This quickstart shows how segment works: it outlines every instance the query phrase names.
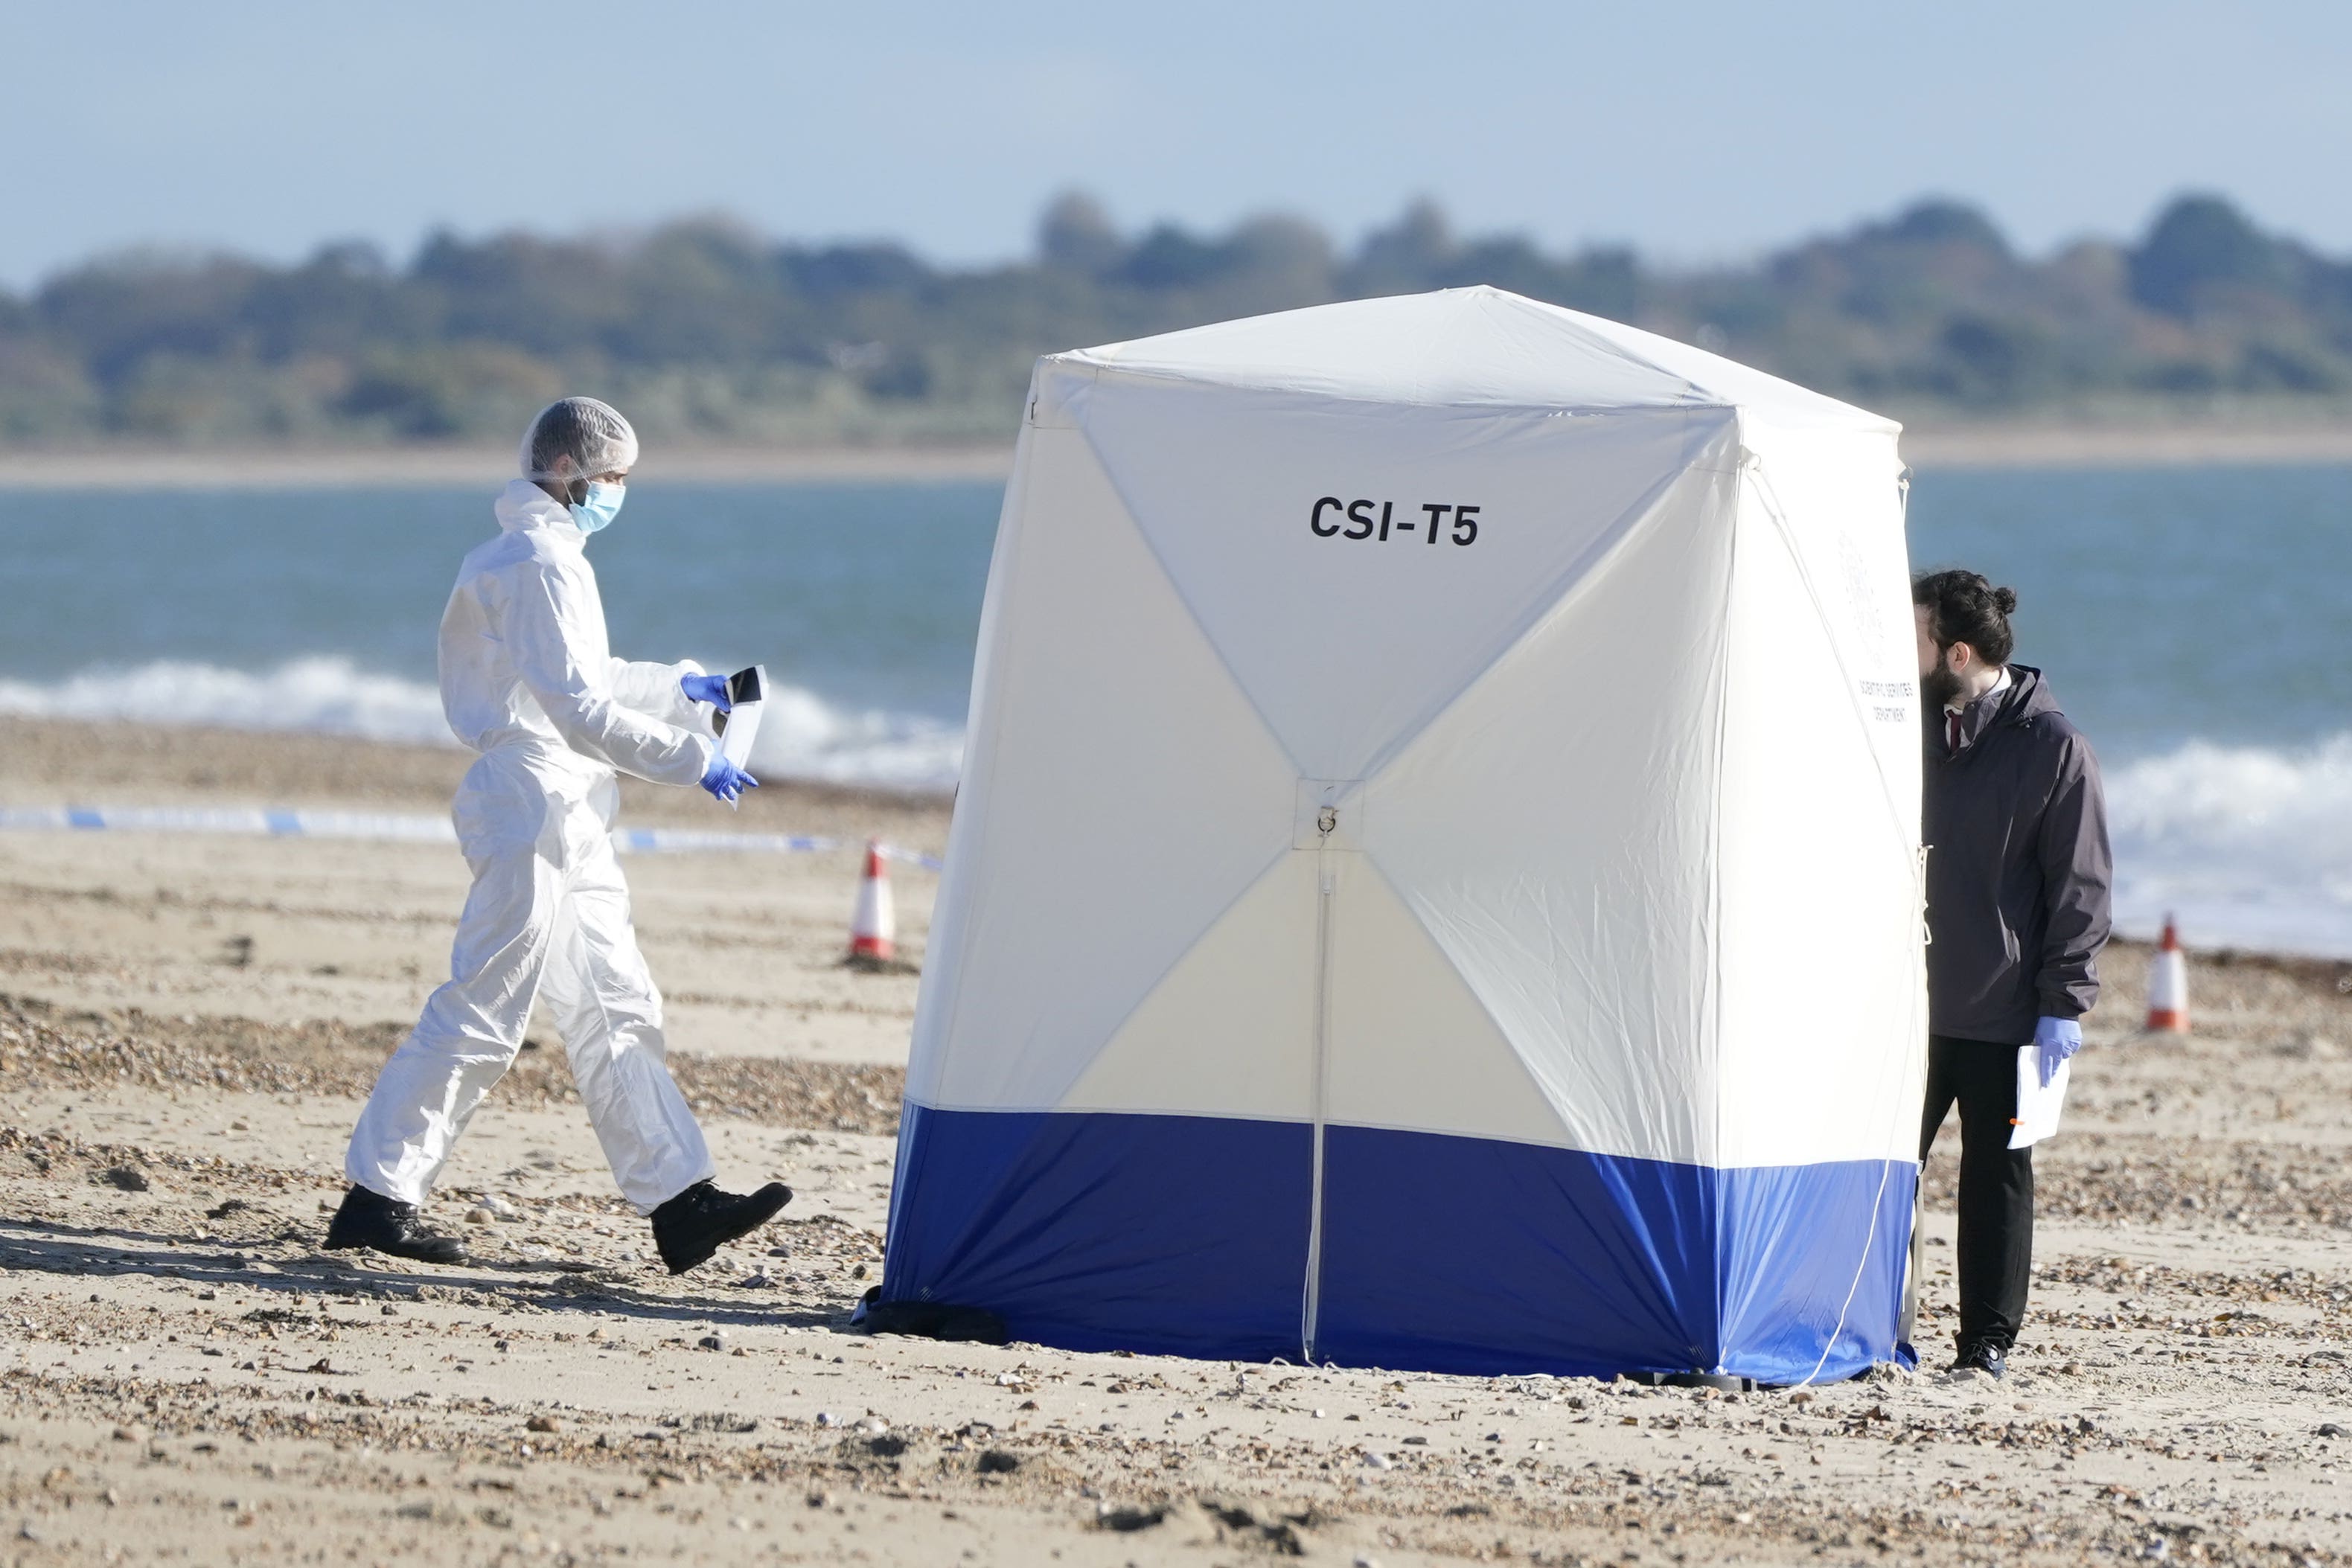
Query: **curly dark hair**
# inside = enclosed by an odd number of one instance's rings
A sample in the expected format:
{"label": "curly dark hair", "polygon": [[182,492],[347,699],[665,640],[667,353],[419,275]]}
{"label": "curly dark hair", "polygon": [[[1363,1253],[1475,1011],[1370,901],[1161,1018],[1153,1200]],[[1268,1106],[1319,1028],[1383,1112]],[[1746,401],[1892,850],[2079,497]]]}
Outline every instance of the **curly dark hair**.
{"label": "curly dark hair", "polygon": [[2009,618],[2018,603],[2016,593],[2009,587],[1995,587],[1980,573],[1961,570],[1944,570],[1919,574],[1913,582],[1914,604],[1930,607],[1929,632],[1939,649],[1967,642],[1980,659],[1991,665],[2008,664],[2013,650],[2013,635]]}

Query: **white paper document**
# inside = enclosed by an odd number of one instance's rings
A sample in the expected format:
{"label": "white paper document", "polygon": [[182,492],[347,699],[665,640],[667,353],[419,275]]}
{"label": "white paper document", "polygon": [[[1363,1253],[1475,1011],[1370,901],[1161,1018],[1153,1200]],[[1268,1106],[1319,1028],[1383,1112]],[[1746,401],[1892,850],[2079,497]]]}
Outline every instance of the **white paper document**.
{"label": "white paper document", "polygon": [[2017,1113],[2008,1147],[2014,1149],[2025,1148],[2053,1134],[2058,1129],[2072,1060],[2061,1063],[2047,1086],[2041,1082],[2040,1047],[2029,1044],[2019,1049],[2017,1060]]}
{"label": "white paper document", "polygon": [[764,665],[753,665],[730,677],[730,706],[719,741],[719,754],[739,768],[749,770],[750,759],[760,726],[766,682]]}

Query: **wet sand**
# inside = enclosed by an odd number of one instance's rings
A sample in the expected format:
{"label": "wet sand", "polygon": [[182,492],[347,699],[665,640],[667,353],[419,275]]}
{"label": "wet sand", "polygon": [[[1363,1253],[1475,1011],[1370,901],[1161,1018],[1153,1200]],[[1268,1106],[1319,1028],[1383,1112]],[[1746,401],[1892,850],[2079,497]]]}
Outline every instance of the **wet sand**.
{"label": "wet sand", "polygon": [[[106,833],[0,833],[0,1561],[1243,1563],[1289,1554],[1328,1563],[2342,1562],[2352,1551],[2341,1451],[2352,1443],[2352,1005],[2345,966],[2242,957],[2195,964],[2198,1033],[2183,1041],[2137,1033],[2146,951],[2116,948],[2063,1133],[2042,1149],[2034,1311],[2006,1382],[1891,1371],[1835,1387],[1729,1396],[1541,1377],[1474,1379],[946,1344],[852,1333],[845,1314],[877,1271],[914,978],[841,967],[856,856],[644,857],[628,862],[647,953],[669,996],[673,1060],[710,1132],[724,1180],[788,1179],[800,1194],[779,1224],[683,1279],[659,1270],[642,1224],[616,1201],[549,1031],[491,1097],[436,1197],[435,1215],[475,1241],[475,1264],[440,1270],[317,1250],[346,1134],[373,1073],[439,972],[466,874],[452,847]],[[0,722],[0,804],[266,803],[440,810],[463,756],[309,737],[165,734],[111,758],[102,792],[80,788],[110,737],[71,724]],[[730,821],[691,791],[630,790],[628,821],[884,837],[935,852],[947,826],[941,803],[773,788]],[[1927,1172],[1927,1351],[1949,1343],[1950,1135]],[[919,961],[931,879],[899,872],[902,935]]]}

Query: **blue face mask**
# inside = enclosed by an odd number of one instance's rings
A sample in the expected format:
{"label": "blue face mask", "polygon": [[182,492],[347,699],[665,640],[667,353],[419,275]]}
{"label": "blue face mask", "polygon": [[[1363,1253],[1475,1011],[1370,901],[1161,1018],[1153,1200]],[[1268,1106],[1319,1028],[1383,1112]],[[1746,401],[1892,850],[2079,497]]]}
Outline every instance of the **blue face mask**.
{"label": "blue face mask", "polygon": [[591,481],[587,486],[585,501],[572,505],[567,508],[583,533],[592,534],[602,529],[613,521],[621,508],[625,497],[625,486]]}

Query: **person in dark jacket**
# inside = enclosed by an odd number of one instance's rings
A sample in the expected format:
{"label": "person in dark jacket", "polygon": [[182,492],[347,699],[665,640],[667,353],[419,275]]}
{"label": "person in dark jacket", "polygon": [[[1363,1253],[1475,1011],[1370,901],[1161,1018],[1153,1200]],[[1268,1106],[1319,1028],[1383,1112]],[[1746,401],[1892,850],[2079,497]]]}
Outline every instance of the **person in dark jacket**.
{"label": "person in dark jacket", "polygon": [[2019,1049],[2032,1043],[2043,1083],[2081,1045],[2080,1019],[2098,999],[2097,958],[2109,935],[2112,867],[2099,770],[2090,745],[2064,715],[2042,671],[2011,662],[2015,594],[1973,572],[1946,570],[1919,576],[1914,585],[1925,734],[1922,838],[1927,845],[1930,1057],[1920,1145],[1922,1160],[1956,1101],[1963,1137],[1958,1212],[1958,1330],[1955,1366],[2002,1375],[2026,1306],[2031,1268],[2033,1184],[2031,1148],[2009,1148],[2017,1105]]}

